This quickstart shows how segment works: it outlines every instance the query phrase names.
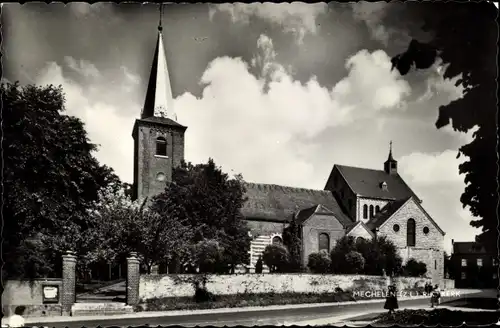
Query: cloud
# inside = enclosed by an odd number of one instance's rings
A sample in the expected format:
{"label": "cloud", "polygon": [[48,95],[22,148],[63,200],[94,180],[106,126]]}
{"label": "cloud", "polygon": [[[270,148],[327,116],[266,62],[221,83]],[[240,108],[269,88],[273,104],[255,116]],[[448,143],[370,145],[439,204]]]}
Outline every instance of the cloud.
{"label": "cloud", "polygon": [[[140,105],[134,101],[133,97],[123,97],[123,89],[131,89],[136,86],[136,81],[131,82],[121,69],[107,75],[98,74],[94,71],[95,65],[83,60],[77,61],[67,56],[62,65],[54,62],[47,63],[37,76],[35,83],[39,85],[62,85],[66,100],[66,114],[78,117],[85,123],[85,128],[91,141],[99,145],[99,150],[95,155],[100,162],[113,168],[118,175],[125,181],[132,181],[133,140],[130,136],[135,119],[140,111]],[[69,69],[81,74],[72,80],[65,72]]]}
{"label": "cloud", "polygon": [[65,56],[64,59],[67,66],[79,74],[86,78],[91,77],[96,78],[100,76],[99,70],[96,67],[96,66],[88,61],[81,59],[77,61],[73,57],[69,56]]}
{"label": "cloud", "polygon": [[260,74],[256,76],[250,73],[251,66],[240,58],[219,57],[212,61],[204,72],[201,81],[205,87],[199,99],[188,93],[176,99],[175,107],[181,122],[189,127],[186,137],[186,157],[193,162],[201,162],[212,156],[223,167],[242,173],[247,180],[298,186],[309,186],[315,173],[313,162],[308,157],[318,150],[310,140],[328,128],[347,124],[360,117],[372,117],[380,111],[395,108],[409,92],[409,86],[398,74],[390,71],[390,58],[382,51],[361,51],[348,59],[346,64],[349,74],[330,89],[320,85],[314,76],[305,84],[293,79],[283,66],[274,61],[275,55],[271,39],[262,34],[258,42],[259,52],[251,63],[260,67]]}
{"label": "cloud", "polygon": [[326,3],[321,3],[309,4],[300,2],[284,3],[279,4],[266,2],[267,3],[261,3],[245,4],[241,3],[227,4],[218,4],[210,7],[209,14],[211,21],[216,12],[223,12],[228,13],[231,17],[233,22],[237,22],[245,24],[249,24],[250,17],[254,16],[259,18],[282,26],[285,32],[293,33],[296,37],[298,43],[302,43],[304,37],[307,33],[316,34],[318,27],[316,20],[319,15],[327,12],[328,8]]}

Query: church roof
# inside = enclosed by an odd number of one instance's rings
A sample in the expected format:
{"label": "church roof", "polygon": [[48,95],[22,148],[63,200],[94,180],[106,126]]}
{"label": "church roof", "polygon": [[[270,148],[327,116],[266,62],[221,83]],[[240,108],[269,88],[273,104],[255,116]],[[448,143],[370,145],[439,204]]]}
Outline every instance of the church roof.
{"label": "church roof", "polygon": [[334,214],[337,219],[342,223],[350,222],[351,220],[344,214],[330,191],[307,189],[268,184],[245,183],[247,200],[242,209],[242,213],[246,219],[251,219],[280,222],[286,222],[290,221],[294,214],[299,211],[310,208],[314,208],[318,205],[322,205]]}
{"label": "church roof", "polygon": [[[382,170],[378,170],[355,167],[340,165],[335,164],[333,170],[337,168],[353,192],[359,196],[363,197],[387,199],[394,200],[407,199],[410,197],[415,197],[419,202],[420,200],[402,178],[399,174],[389,174]],[[384,181],[387,185],[387,189],[385,190],[380,187]]]}
{"label": "church roof", "polygon": [[372,231],[379,227],[384,223],[398,210],[411,198],[406,198],[399,200],[390,202],[382,208],[380,212],[378,213],[365,224]]}
{"label": "church roof", "polygon": [[[349,228],[354,222],[345,215],[337,215],[332,211],[322,204],[319,204],[312,207],[300,210],[297,214],[296,220],[298,224],[302,224],[310,218],[314,214],[327,215],[331,215],[338,219],[341,225],[345,228]],[[340,206],[339,209],[340,211]]]}

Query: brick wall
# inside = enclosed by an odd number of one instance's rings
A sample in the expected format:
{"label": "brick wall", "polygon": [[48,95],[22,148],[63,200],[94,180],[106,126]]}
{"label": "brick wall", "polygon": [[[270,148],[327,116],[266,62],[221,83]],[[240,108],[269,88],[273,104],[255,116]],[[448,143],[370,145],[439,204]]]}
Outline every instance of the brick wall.
{"label": "brick wall", "polygon": [[[141,124],[137,130],[137,137],[136,147],[138,147],[136,161],[137,187],[139,197],[143,197],[156,195],[164,191],[166,181],[171,181],[172,175],[173,167],[179,166],[184,157],[184,131],[167,126],[148,124]],[[165,138],[167,142],[167,156],[156,156],[156,139],[161,136]],[[163,181],[157,181],[157,173],[163,173],[167,178]]]}
{"label": "brick wall", "polygon": [[137,257],[137,253],[132,252],[127,259],[127,288],[126,301],[127,305],[137,305],[139,301],[139,291],[140,267],[140,263]]}
{"label": "brick wall", "polygon": [[[375,211],[376,206],[379,206],[380,210],[389,202],[386,200],[377,199],[365,198],[360,197],[357,201],[357,205],[356,214],[357,221],[361,221],[364,223],[368,222],[370,218],[370,213],[369,209],[370,205],[373,205],[374,209],[374,214],[377,214],[376,209]],[[366,204],[368,207],[367,213],[367,217],[365,220],[363,217],[363,206]]]}
{"label": "brick wall", "polygon": [[303,237],[303,263],[306,267],[308,262],[308,256],[312,253],[319,252],[319,233],[326,233],[330,238],[330,251],[334,247],[337,241],[345,235],[345,230],[339,221],[333,215],[325,215],[315,214],[305,222],[302,229]]}
{"label": "brick wall", "polygon": [[[337,287],[345,291],[361,292],[372,291],[386,291],[388,284],[388,278],[377,276],[354,275],[308,274],[238,274],[234,275],[209,275],[206,286],[208,290],[216,295],[231,295],[245,293],[283,293],[287,292],[304,293],[315,293],[334,292]],[[147,299],[173,297],[190,297],[194,295],[194,288],[190,280],[195,276],[191,275],[140,275],[139,295],[142,303]],[[393,279],[400,290],[408,290],[416,286],[423,287],[428,280],[420,278],[408,278],[404,277]]]}
{"label": "brick wall", "polygon": [[[444,277],[444,237],[430,221],[413,200],[406,204],[389,220],[379,227],[379,236],[386,236],[394,243],[403,259],[404,263],[411,258],[426,263],[428,275],[433,279],[433,283],[440,283]],[[416,242],[414,247],[407,247],[407,222],[412,217],[416,223]],[[399,231],[395,232],[393,228],[395,224],[399,224]],[[423,230],[424,226],[429,228],[428,234],[424,234]]]}
{"label": "brick wall", "polygon": [[62,309],[63,314],[69,314],[71,310],[71,306],[75,303],[76,299],[75,289],[76,279],[76,256],[72,252],[68,252],[68,253],[62,256],[62,271],[63,269],[62,278],[61,293],[60,298]]}

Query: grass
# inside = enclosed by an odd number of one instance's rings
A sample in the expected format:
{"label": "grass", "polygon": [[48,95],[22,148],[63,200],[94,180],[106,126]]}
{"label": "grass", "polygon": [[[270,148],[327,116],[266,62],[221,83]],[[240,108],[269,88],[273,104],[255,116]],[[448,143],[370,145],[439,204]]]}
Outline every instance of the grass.
{"label": "grass", "polygon": [[373,324],[392,325],[422,325],[431,326],[440,324],[442,326],[459,326],[464,323],[469,326],[495,324],[500,320],[500,312],[469,312],[445,309],[436,309],[431,311],[427,310],[406,310],[396,311],[393,316],[387,313],[381,314]]}
{"label": "grass", "polygon": [[196,302],[193,297],[158,298],[148,300],[137,307],[135,311],[160,311],[189,310],[210,309],[261,306],[300,304],[321,303],[357,301],[375,298],[371,297],[353,297],[352,291],[341,291],[333,293],[324,293],[320,294],[306,293],[269,293],[253,294],[249,293],[245,294],[223,295],[215,296],[215,301],[200,302]]}

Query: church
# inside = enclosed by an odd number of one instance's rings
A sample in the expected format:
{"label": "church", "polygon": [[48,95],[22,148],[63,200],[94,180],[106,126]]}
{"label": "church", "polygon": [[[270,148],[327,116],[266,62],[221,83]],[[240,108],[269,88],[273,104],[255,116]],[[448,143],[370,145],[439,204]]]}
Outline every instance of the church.
{"label": "church", "polygon": [[[248,223],[252,237],[249,270],[254,268],[258,257],[269,243],[282,243],[282,231],[294,217],[300,226],[302,245],[301,258],[306,267],[309,254],[323,250],[331,251],[337,241],[344,236],[369,239],[384,235],[395,244],[404,262],[411,258],[427,263],[427,275],[437,284],[444,278],[444,232],[422,206],[422,201],[405,182],[398,172],[398,163],[392,155],[392,141],[387,158],[378,169],[361,168],[334,164],[323,190],[307,189],[268,184],[246,183],[246,193],[247,201],[242,209],[242,213]],[[188,128],[177,122],[173,106],[173,100],[160,22],[151,71],[143,109],[140,118],[135,121],[132,134],[134,141],[134,199],[150,197],[163,192],[166,182],[171,181],[173,168],[179,165],[184,158],[184,136]]]}

